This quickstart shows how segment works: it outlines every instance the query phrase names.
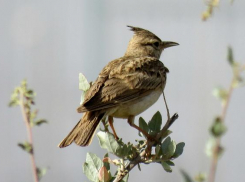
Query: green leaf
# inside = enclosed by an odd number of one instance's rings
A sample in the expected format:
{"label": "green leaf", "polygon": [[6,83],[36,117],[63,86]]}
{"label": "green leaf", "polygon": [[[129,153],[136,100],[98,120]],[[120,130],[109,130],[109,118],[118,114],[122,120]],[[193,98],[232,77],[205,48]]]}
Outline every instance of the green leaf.
{"label": "green leaf", "polygon": [[36,169],[37,171],[39,181],[43,176],[45,176],[47,172],[47,168],[38,168]]}
{"label": "green leaf", "polygon": [[157,111],[149,122],[148,124],[149,128],[154,134],[160,131],[162,122],[162,117],[159,111]]}
{"label": "green leaf", "polygon": [[10,101],[8,105],[9,107],[13,107],[19,105],[19,100],[18,99],[14,99]]}
{"label": "green leaf", "polygon": [[176,145],[176,149],[174,155],[171,157],[175,158],[179,157],[183,152],[185,144],[184,142],[181,142]]}
{"label": "green leaf", "polygon": [[24,96],[29,99],[33,99],[35,97],[36,93],[32,90],[26,90],[28,91],[24,92]]}
{"label": "green leaf", "polygon": [[215,88],[213,91],[213,95],[217,98],[221,100],[223,103],[227,100],[228,94],[227,90],[226,90],[222,88]]}
{"label": "green leaf", "polygon": [[[213,138],[210,138],[206,144],[205,151],[206,155],[209,157],[213,157],[214,153],[214,150],[217,150],[216,146],[217,142],[216,144],[217,139],[216,139],[212,137]],[[223,153],[224,152],[224,148],[221,146],[219,146],[218,149],[218,157],[222,157],[221,156]]]}
{"label": "green leaf", "polygon": [[233,66],[235,61],[234,62],[233,51],[232,49],[229,45],[228,49],[228,53],[227,58],[230,65]]}
{"label": "green leaf", "polygon": [[120,145],[118,143],[115,139],[113,135],[107,132],[105,132],[99,131],[97,134],[99,140],[100,146],[104,149],[105,149],[109,152],[115,154],[117,154],[119,149],[120,149]]}
{"label": "green leaf", "polygon": [[155,152],[156,156],[160,157],[162,154],[162,150],[160,145],[157,145],[155,148]]}
{"label": "green leaf", "polygon": [[79,73],[79,89],[86,92],[90,87],[90,85],[85,76],[81,73]]}
{"label": "green leaf", "polygon": [[[143,118],[141,116],[139,119],[139,127],[148,133],[149,129],[148,125],[147,124]],[[141,135],[141,133],[139,132],[140,137]]]}
{"label": "green leaf", "polygon": [[100,158],[96,156],[97,155],[91,153],[87,153],[86,160],[86,161],[83,166],[83,171],[84,173],[90,181],[96,182],[100,181],[98,180],[99,174],[99,170],[102,168],[103,164],[103,163]]}
{"label": "green leaf", "polygon": [[48,121],[44,119],[40,119],[35,121],[34,120],[34,125],[40,126],[41,125],[45,123],[48,123]]}
{"label": "green leaf", "polygon": [[168,130],[166,132],[165,131],[161,137],[160,141],[161,141],[172,133],[172,131]]}
{"label": "green leaf", "polygon": [[79,73],[79,89],[82,90],[81,99],[80,104],[82,104],[83,103],[86,92],[90,87],[90,85],[85,76],[81,73]]}
{"label": "green leaf", "polygon": [[163,167],[166,172],[172,172],[172,170],[169,164],[165,162],[161,162],[162,167]]}
{"label": "green leaf", "polygon": [[25,151],[31,154],[33,153],[33,149],[32,145],[28,142],[23,142],[25,143],[18,143],[18,146],[24,150]]}
{"label": "green leaf", "polygon": [[206,181],[206,174],[204,173],[199,173],[199,174],[195,176],[195,181],[199,182],[203,182]]}
{"label": "green leaf", "polygon": [[213,124],[210,129],[211,134],[215,137],[219,137],[223,135],[226,131],[227,129],[223,122],[222,121],[220,117],[216,117]]}
{"label": "green leaf", "polygon": [[184,182],[193,182],[193,181],[189,174],[183,170],[180,170],[181,173],[184,179]]}
{"label": "green leaf", "polygon": [[13,92],[12,92],[10,101],[8,105],[10,106],[8,107],[13,107],[19,105],[20,101],[19,100],[19,89],[21,88],[17,87],[16,87]]}
{"label": "green leaf", "polygon": [[168,159],[172,157],[174,154],[176,149],[176,145],[175,141],[171,140],[171,138],[169,137],[167,137],[162,144],[161,147],[163,155],[164,160],[165,159]]}
{"label": "green leaf", "polygon": [[107,132],[105,132],[99,131],[97,135],[99,140],[100,146],[104,149],[105,149],[109,152],[121,158],[126,159],[131,159],[135,156],[136,152],[136,150],[132,143],[124,144],[121,140],[121,139],[117,141],[111,133]]}
{"label": "green leaf", "polygon": [[174,162],[170,161],[164,161],[170,166],[175,166]]}
{"label": "green leaf", "polygon": [[141,171],[140,163],[137,164],[139,171]]}

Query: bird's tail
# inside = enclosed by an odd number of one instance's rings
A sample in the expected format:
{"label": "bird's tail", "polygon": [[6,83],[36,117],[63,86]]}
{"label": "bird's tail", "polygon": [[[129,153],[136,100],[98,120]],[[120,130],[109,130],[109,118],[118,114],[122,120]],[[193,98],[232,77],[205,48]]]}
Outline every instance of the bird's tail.
{"label": "bird's tail", "polygon": [[58,146],[61,148],[68,146],[74,141],[77,145],[84,146],[88,146],[91,142],[93,138],[95,131],[100,122],[100,121],[103,117],[105,113],[100,113],[97,111],[93,112],[86,112],[81,119],[77,124],[67,136],[67,137],[62,140],[62,141]]}

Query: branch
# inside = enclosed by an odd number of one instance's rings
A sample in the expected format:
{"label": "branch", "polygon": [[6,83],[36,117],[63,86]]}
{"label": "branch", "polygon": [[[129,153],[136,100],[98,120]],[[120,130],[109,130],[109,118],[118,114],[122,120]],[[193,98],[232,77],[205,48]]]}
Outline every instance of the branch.
{"label": "branch", "polygon": [[144,150],[137,156],[127,164],[124,170],[118,172],[118,173],[114,181],[112,182],[120,182],[135,166],[141,163],[145,163],[147,160],[147,155],[150,149],[151,152],[152,146],[153,146],[160,142],[161,138],[174,122],[177,118],[178,120],[178,114],[176,113],[169,119],[168,119],[161,131],[157,134],[153,141],[147,140],[147,146],[145,150]]}
{"label": "branch", "polygon": [[27,130],[28,137],[28,141],[31,147],[30,155],[32,167],[32,169],[34,177],[34,181],[37,182],[39,181],[38,177],[38,173],[35,160],[34,156],[33,143],[32,130],[30,124],[30,116],[27,112],[25,106],[24,98],[24,94],[22,90],[20,88],[19,92],[20,90],[20,105],[22,113],[23,119],[25,123]]}
{"label": "branch", "polygon": [[[232,54],[232,50],[230,47],[230,50],[228,54],[228,58],[229,62],[232,66],[233,70],[233,77],[229,87],[225,101],[222,108],[222,113],[220,117],[220,122],[223,124],[225,120],[228,108],[230,101],[234,88],[238,81],[239,82],[244,82],[239,84],[241,85],[239,86],[244,86],[245,84],[245,82],[242,81],[240,73],[241,74],[245,69],[245,65],[240,65],[235,62]],[[217,168],[217,166],[219,155],[222,149],[221,144],[221,136],[220,136],[215,139],[215,142],[213,150],[213,154],[211,163],[210,170],[208,178],[208,182],[214,182]]]}
{"label": "branch", "polygon": [[[221,147],[221,139],[220,137],[216,139],[215,144],[213,151],[213,155],[211,163],[210,170],[208,178],[208,182],[213,182],[215,181],[215,177],[216,173],[218,159]],[[235,80],[235,78],[233,78],[231,83],[229,87],[228,95],[224,105],[223,104],[221,119],[220,121],[224,123],[224,122],[226,115],[229,103],[230,103],[231,96],[234,89],[233,86],[233,84]]]}

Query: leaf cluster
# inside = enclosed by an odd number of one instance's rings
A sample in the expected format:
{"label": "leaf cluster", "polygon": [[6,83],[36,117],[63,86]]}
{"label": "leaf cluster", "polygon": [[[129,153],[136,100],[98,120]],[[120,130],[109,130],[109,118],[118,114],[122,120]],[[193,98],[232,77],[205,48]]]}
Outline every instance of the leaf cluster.
{"label": "leaf cluster", "polygon": [[[183,151],[185,144],[184,142],[178,143],[178,144],[168,136],[173,132],[169,130],[162,134],[162,135],[157,145],[155,145],[155,153],[149,161],[149,163],[154,162],[160,163],[166,172],[172,172],[171,166],[174,166],[173,160],[179,157],[183,152]],[[146,122],[142,117],[140,117],[139,122],[139,126],[151,136],[154,137],[161,131],[162,120],[162,116],[158,110],[153,116],[151,120],[147,123]],[[148,161],[145,162],[148,163]]]}
{"label": "leaf cluster", "polygon": [[[155,148],[149,156],[145,155],[141,156],[147,149],[149,139],[141,133],[138,134],[145,139],[141,140],[137,140],[135,145],[129,142],[125,143],[121,140],[123,139],[115,140],[114,135],[106,131],[99,131],[97,135],[98,137],[101,148],[105,149],[109,153],[119,158],[113,160],[109,158],[107,153],[103,160],[99,159],[95,154],[89,153],[87,155],[86,161],[83,167],[85,175],[87,176],[90,181],[97,182],[110,182],[115,180],[119,174],[120,175],[124,176],[123,181],[127,182],[129,169],[129,164],[132,163],[137,164],[140,170],[140,163],[147,164],[154,163],[158,163],[162,165],[163,169],[167,172],[173,172],[171,167],[175,165],[174,164],[173,160],[179,157],[183,152],[185,144],[182,142],[178,144],[168,136],[172,132],[167,129],[162,136],[153,148]],[[161,132],[162,118],[160,112],[157,112],[147,124],[141,116],[139,119],[139,127],[149,134],[150,136],[155,137]],[[111,170],[111,164],[117,167],[117,170],[113,176]]]}
{"label": "leaf cluster", "polygon": [[33,90],[28,88],[26,79],[21,82],[21,85],[15,88],[11,95],[11,98],[9,103],[9,107],[11,107],[20,106],[22,109],[30,126],[39,126],[43,124],[43,123],[47,123],[47,120],[43,119],[36,119],[38,111],[38,110],[31,111],[31,106],[35,104],[34,100],[36,95],[36,94]]}

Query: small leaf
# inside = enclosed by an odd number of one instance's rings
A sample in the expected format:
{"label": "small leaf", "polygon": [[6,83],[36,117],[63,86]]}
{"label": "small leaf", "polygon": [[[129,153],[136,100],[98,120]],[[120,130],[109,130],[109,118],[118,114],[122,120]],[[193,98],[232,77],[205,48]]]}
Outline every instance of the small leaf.
{"label": "small leaf", "polygon": [[170,139],[172,138],[168,137],[167,137],[162,144],[161,147],[163,155],[164,160],[165,159],[168,159],[172,157],[174,154],[176,149],[176,145],[174,141]]}
{"label": "small leaf", "polygon": [[175,166],[175,164],[171,161],[164,161],[170,166]]}
{"label": "small leaf", "polygon": [[19,105],[19,100],[15,99],[14,99],[10,101],[8,105],[9,107],[13,107]]}
{"label": "small leaf", "polygon": [[211,134],[215,137],[219,137],[223,135],[226,131],[227,129],[223,122],[222,121],[220,117],[216,117],[214,122],[210,129]]}
{"label": "small leaf", "polygon": [[216,150],[219,150],[217,151],[218,157],[221,157],[222,153],[223,155],[224,149],[222,146],[217,147],[219,148],[217,149],[216,146],[217,148],[216,143],[216,139],[212,137],[212,138],[209,139],[207,143],[206,142],[205,152],[208,157],[213,157],[215,149]]}
{"label": "small leaf", "polygon": [[98,158],[95,154],[89,153],[87,153],[86,160],[86,161],[83,166],[83,171],[85,175],[86,175],[88,179],[94,182],[98,182],[99,169],[100,171],[101,167],[102,169],[103,163],[100,158]]}
{"label": "small leaf", "polygon": [[225,101],[227,99],[228,95],[228,93],[225,89],[221,88],[215,88],[213,91],[213,95],[217,98],[223,100],[221,101]]}
{"label": "small leaf", "polygon": [[137,164],[139,165],[137,165],[140,172],[141,170],[140,163]]}
{"label": "small leaf", "polygon": [[27,90],[24,94],[25,97],[29,99],[33,99],[35,97],[36,93],[32,90]]}
{"label": "small leaf", "polygon": [[150,130],[155,134],[155,133],[160,131],[162,122],[162,117],[159,111],[157,111],[149,122],[148,125]]}
{"label": "small leaf", "polygon": [[168,130],[166,132],[165,131],[161,137],[160,141],[161,141],[172,133],[172,131]]}
{"label": "small leaf", "polygon": [[18,143],[18,146],[24,150],[25,151],[31,154],[33,153],[33,149],[32,145],[28,142],[23,142],[25,143]]}
{"label": "small leaf", "polygon": [[87,91],[90,87],[90,85],[85,76],[81,73],[79,73],[79,89],[83,91]]}
{"label": "small leaf", "polygon": [[181,173],[184,179],[184,182],[193,182],[193,181],[189,174],[183,170],[180,170]]}
{"label": "small leaf", "polygon": [[176,145],[176,149],[174,155],[171,157],[175,158],[179,157],[183,152],[185,144],[184,142],[181,142]]}
{"label": "small leaf", "polygon": [[38,179],[40,180],[43,176],[45,176],[47,172],[47,168],[37,168]]}
{"label": "small leaf", "polygon": [[45,123],[48,123],[48,121],[44,119],[40,119],[35,121],[34,120],[34,125],[40,126],[41,125]]}
{"label": "small leaf", "polygon": [[[141,116],[139,119],[139,127],[148,133],[149,129],[149,128],[147,124],[143,118]],[[140,137],[141,135],[140,134],[142,133],[139,133]]]}
{"label": "small leaf", "polygon": [[101,167],[103,168],[100,168],[98,175],[98,178],[100,182],[109,182],[110,178],[109,172],[107,170],[105,166]]}
{"label": "small leaf", "polygon": [[215,145],[215,140],[213,137],[209,139],[206,144],[205,148],[205,152],[208,157],[212,157],[213,155],[213,148]]}
{"label": "small leaf", "polygon": [[156,156],[160,157],[162,154],[162,150],[160,145],[157,145],[155,148],[155,152]]}
{"label": "small leaf", "polygon": [[172,172],[172,170],[169,164],[165,162],[161,162],[162,167],[163,167],[166,172]]}
{"label": "small leaf", "polygon": [[200,182],[204,182],[206,179],[206,174],[202,173],[199,173],[199,174],[195,176],[195,181]]}
{"label": "small leaf", "polygon": [[104,149],[105,149],[109,152],[113,154],[117,154],[117,153],[120,148],[119,144],[118,143],[115,139],[113,135],[107,132],[105,132],[99,131],[97,134],[99,140],[100,146]]}
{"label": "small leaf", "polygon": [[17,87],[16,87],[13,92],[12,92],[10,101],[8,105],[10,106],[8,107],[13,107],[19,105],[20,101],[19,103],[19,89],[21,88]]}
{"label": "small leaf", "polygon": [[222,107],[223,106],[226,104],[228,96],[228,94],[227,90],[226,90],[222,88],[215,88],[213,91],[213,96],[214,96],[219,99],[221,100]]}
{"label": "small leaf", "polygon": [[233,50],[232,49],[229,45],[228,49],[228,53],[227,58],[230,65],[233,66],[234,64]]}

